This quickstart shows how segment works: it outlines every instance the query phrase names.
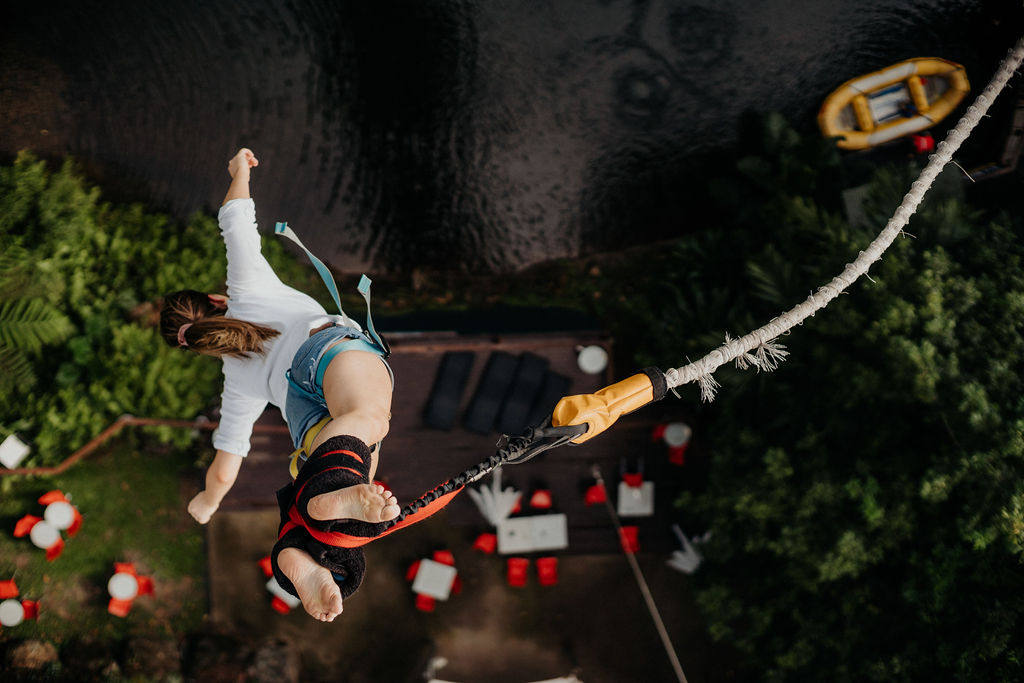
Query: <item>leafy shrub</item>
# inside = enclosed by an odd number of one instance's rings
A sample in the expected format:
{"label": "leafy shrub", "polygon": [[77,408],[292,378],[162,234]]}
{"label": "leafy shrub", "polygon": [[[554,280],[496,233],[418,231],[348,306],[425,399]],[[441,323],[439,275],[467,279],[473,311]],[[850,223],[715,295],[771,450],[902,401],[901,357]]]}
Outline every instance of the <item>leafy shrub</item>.
{"label": "leafy shrub", "polygon": [[[210,291],[224,290],[225,253],[215,219],[200,214],[181,226],[165,215],[149,212],[139,205],[116,206],[102,202],[99,189],[89,187],[68,161],[55,171],[25,152],[11,166],[0,168],[0,396],[0,438],[15,431],[34,445],[29,464],[44,465],[60,461],[122,414],[191,419],[216,401],[221,386],[219,361],[169,348],[160,338],[156,326],[161,295],[185,287]],[[267,240],[263,251],[282,277],[308,282],[308,277],[275,240]],[[162,437],[181,443],[190,438],[188,432],[163,430]]]}
{"label": "leafy shrub", "polygon": [[[712,459],[707,488],[686,494],[679,505],[692,525],[713,530],[696,583],[711,633],[747,654],[756,680],[1020,680],[1024,672],[1024,613],[1021,410],[1024,381],[1024,247],[1002,220],[986,218],[952,193],[929,197],[907,228],[917,239],[898,239],[866,279],[783,340],[793,355],[771,374],[726,372],[720,399],[704,410],[701,438]],[[815,162],[795,140],[769,125],[757,160],[745,159],[737,176],[719,180],[719,196],[746,199],[735,211],[723,203],[720,229],[679,243],[677,264],[662,282],[659,316],[665,329],[648,347],[649,355],[679,364],[678,340],[714,329],[741,334],[799,302],[857,256],[887,219],[919,169],[900,167],[877,170],[863,211],[874,228],[851,224],[813,192],[822,182],[798,167]],[[841,169],[817,162],[820,175],[838,174]]]}

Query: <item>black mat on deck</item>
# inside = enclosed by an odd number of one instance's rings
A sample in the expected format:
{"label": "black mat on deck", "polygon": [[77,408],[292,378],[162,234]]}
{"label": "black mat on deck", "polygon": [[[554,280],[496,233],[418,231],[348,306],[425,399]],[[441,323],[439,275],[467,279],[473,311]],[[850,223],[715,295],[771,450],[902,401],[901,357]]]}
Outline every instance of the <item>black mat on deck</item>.
{"label": "black mat on deck", "polygon": [[550,416],[559,400],[568,394],[571,384],[570,379],[566,376],[549,370],[545,374],[543,383],[538,396],[535,401],[527,422],[528,427],[536,426]]}
{"label": "black mat on deck", "polygon": [[501,433],[511,435],[519,435],[529,426],[528,422],[544,382],[549,363],[547,359],[532,353],[525,352],[519,356],[514,379],[507,392],[496,422],[496,429]]}
{"label": "black mat on deck", "polygon": [[489,357],[464,418],[464,426],[467,430],[483,434],[491,432],[510,386],[514,380],[518,362],[515,356],[503,351],[493,351]]}
{"label": "black mat on deck", "polygon": [[429,427],[449,431],[455,426],[463,393],[471,371],[476,353],[469,351],[454,351],[445,353],[438,367],[433,386],[423,413],[424,423]]}

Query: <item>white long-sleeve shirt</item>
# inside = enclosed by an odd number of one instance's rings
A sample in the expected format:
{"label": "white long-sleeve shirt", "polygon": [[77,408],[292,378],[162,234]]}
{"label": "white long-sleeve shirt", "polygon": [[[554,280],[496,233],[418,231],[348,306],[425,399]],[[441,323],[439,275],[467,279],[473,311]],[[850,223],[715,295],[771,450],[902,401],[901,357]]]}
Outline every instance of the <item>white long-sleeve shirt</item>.
{"label": "white long-sleeve shirt", "polygon": [[243,456],[248,455],[253,425],[265,409],[268,402],[278,407],[284,417],[287,392],[286,372],[290,366],[294,355],[313,329],[331,321],[360,328],[345,315],[328,315],[323,307],[311,297],[282,283],[262,254],[260,236],[257,229],[253,199],[234,199],[221,206],[218,218],[227,253],[227,316],[274,328],[281,334],[264,343],[264,354],[250,354],[249,358],[223,357],[224,388],[221,397],[221,417],[219,427],[213,434],[213,448]]}

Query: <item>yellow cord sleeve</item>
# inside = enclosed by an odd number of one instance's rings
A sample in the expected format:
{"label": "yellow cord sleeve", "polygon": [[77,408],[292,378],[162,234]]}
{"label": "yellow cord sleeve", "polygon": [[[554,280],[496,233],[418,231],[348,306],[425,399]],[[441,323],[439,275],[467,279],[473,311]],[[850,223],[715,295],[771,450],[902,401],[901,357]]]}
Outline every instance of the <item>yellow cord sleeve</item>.
{"label": "yellow cord sleeve", "polygon": [[586,424],[588,428],[585,433],[571,441],[577,444],[582,443],[605,431],[621,416],[634,411],[664,396],[667,390],[665,376],[656,368],[647,368],[642,372],[590,394],[568,396],[561,399],[553,410],[551,422],[554,427]]}

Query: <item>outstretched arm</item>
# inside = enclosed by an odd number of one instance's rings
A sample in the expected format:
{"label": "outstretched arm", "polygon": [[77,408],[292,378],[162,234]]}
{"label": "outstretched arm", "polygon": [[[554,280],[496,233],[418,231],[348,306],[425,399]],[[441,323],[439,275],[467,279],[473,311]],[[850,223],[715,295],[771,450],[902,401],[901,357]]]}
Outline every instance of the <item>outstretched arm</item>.
{"label": "outstretched arm", "polygon": [[232,180],[223,202],[225,204],[234,199],[246,199],[250,198],[249,182],[250,178],[250,169],[258,166],[258,160],[251,150],[242,147],[229,162],[228,170]]}
{"label": "outstretched arm", "polygon": [[238,455],[224,451],[218,450],[215,457],[206,474],[205,489],[197,494],[188,504],[188,512],[201,524],[206,524],[210,519],[219,506],[224,497],[233,485],[237,477],[243,458]]}

